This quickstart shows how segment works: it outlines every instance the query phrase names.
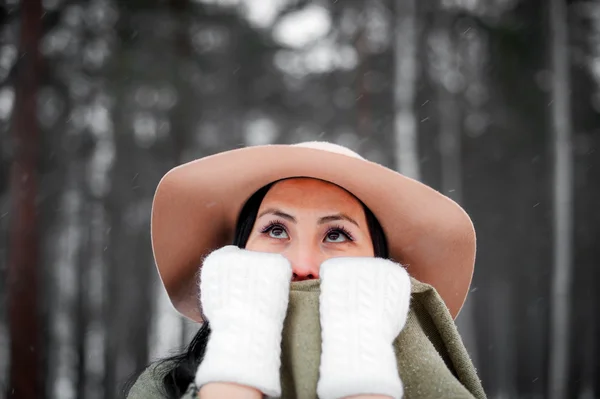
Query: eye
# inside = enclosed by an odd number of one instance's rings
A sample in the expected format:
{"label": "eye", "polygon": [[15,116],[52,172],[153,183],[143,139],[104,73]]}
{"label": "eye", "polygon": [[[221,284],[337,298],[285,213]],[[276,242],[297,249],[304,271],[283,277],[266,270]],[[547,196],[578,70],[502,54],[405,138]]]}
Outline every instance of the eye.
{"label": "eye", "polygon": [[275,225],[275,226],[270,227],[268,231],[270,237],[278,239],[287,238],[289,238],[288,237],[287,233],[283,227]]}
{"label": "eye", "polygon": [[326,239],[328,242],[337,243],[341,243],[349,241],[353,241],[353,239],[351,235],[347,230],[342,227],[337,227],[329,230],[326,235]]}
{"label": "eye", "polygon": [[280,239],[288,239],[289,236],[282,222],[276,221],[271,221],[263,228],[259,231],[263,234],[267,234],[269,238]]}

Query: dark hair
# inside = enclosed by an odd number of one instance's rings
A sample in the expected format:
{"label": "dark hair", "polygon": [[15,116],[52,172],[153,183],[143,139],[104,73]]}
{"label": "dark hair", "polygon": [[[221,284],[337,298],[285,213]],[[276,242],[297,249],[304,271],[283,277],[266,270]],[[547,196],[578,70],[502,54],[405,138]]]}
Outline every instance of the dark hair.
{"label": "dark hair", "polygon": [[[187,348],[180,354],[160,360],[158,364],[167,365],[169,371],[164,375],[161,386],[167,398],[179,399],[186,391],[190,383],[194,381],[196,371],[204,356],[211,330],[208,322],[204,322],[193,338]],[[252,195],[244,205],[239,215],[232,244],[244,249],[255,222],[259,208],[266,194],[276,182],[274,182],[261,188]],[[366,205],[361,202],[365,215],[374,250],[374,257],[389,258],[387,243],[382,227],[375,216]],[[131,378],[124,389],[125,397],[133,385],[135,378]]]}

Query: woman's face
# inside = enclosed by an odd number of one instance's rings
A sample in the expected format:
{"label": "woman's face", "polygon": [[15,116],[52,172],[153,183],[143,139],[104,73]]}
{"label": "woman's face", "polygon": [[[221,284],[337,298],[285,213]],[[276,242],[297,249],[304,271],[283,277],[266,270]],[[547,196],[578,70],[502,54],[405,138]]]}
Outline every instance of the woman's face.
{"label": "woman's face", "polygon": [[319,278],[320,264],[328,258],[350,256],[374,257],[374,251],[364,211],[360,202],[348,192],[333,184],[310,178],[295,178],[281,181],[273,185],[261,203],[254,226],[246,245],[246,249],[260,252],[281,253],[291,262],[295,281]]}

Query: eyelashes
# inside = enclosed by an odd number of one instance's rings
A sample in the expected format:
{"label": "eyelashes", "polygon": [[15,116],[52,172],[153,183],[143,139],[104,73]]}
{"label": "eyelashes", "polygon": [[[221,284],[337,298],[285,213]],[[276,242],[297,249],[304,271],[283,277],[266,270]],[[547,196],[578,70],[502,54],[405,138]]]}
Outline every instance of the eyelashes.
{"label": "eyelashes", "polygon": [[265,227],[261,228],[260,232],[261,234],[265,234],[269,232],[275,228],[280,228],[285,231],[287,232],[287,231],[283,222],[279,220],[273,220],[268,223]]}
{"label": "eyelashes", "polygon": [[[334,225],[326,230],[324,240],[332,234],[340,234],[344,236],[348,241],[336,242],[339,243],[355,240],[351,232],[342,225]],[[288,231],[283,221],[276,219],[271,221],[259,230],[261,234],[268,234],[275,229],[281,229],[285,234],[289,236]]]}
{"label": "eyelashes", "polygon": [[354,238],[350,232],[344,227],[340,225],[335,225],[328,229],[327,234],[326,232],[326,237],[333,233],[340,233],[344,235],[349,241],[354,241]]}

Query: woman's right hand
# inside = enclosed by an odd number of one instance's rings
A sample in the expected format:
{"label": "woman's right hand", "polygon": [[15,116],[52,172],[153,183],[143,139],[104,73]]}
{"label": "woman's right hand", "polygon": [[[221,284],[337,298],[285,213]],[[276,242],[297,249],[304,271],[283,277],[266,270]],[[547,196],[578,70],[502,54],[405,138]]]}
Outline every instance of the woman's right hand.
{"label": "woman's right hand", "polygon": [[207,392],[223,392],[221,388],[225,387],[227,392],[237,391],[241,388],[253,388],[246,393],[258,392],[271,396],[281,396],[279,369],[280,368],[281,336],[288,303],[292,269],[288,260],[280,254],[275,254],[249,251],[233,246],[227,246],[213,252],[204,260],[200,275],[200,305],[204,318],[211,324],[211,333],[204,358],[197,371],[195,381],[202,398],[210,396]]}

